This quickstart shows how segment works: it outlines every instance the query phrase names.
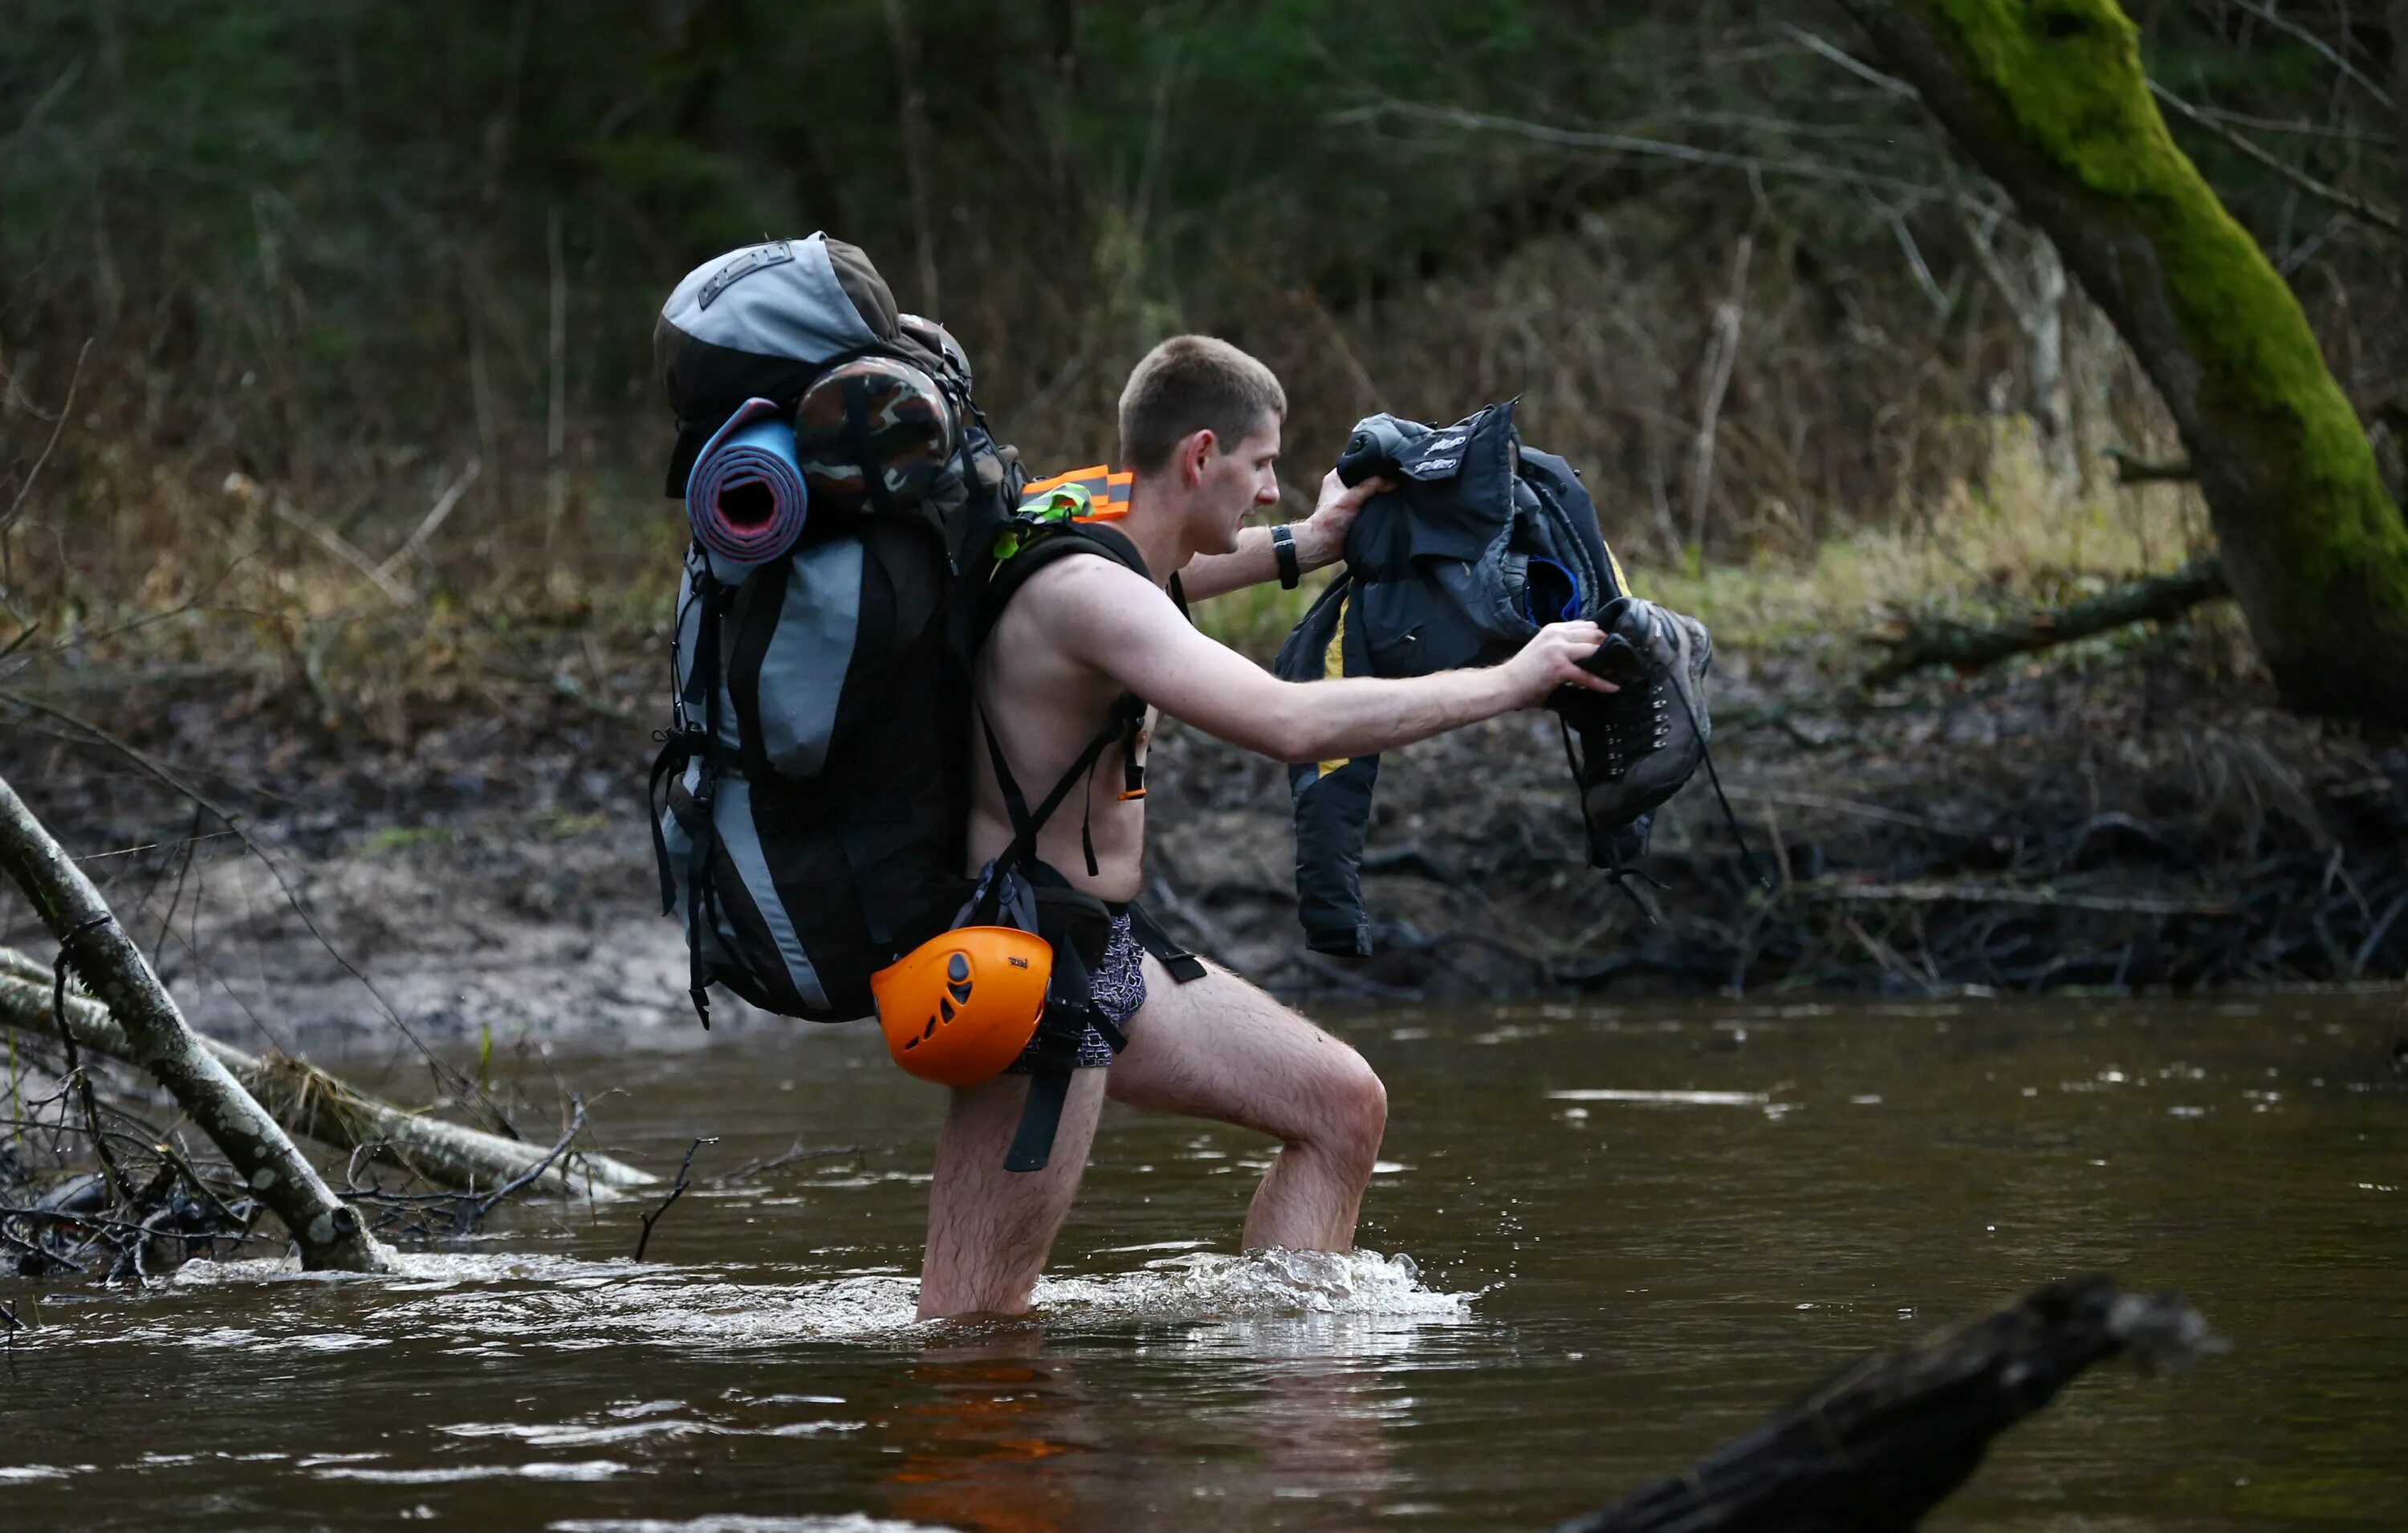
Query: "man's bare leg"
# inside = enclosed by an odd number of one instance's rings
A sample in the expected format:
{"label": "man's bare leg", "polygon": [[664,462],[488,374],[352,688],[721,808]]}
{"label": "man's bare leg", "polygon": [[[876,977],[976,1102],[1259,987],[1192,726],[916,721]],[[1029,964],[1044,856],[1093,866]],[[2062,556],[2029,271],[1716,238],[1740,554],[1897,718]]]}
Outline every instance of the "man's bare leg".
{"label": "man's bare leg", "polygon": [[1023,1314],[1082,1179],[1104,1095],[1103,1069],[1075,1071],[1049,1164],[1042,1171],[1015,1173],[1003,1170],[1003,1161],[1019,1122],[1029,1081],[1026,1076],[1004,1076],[970,1088],[954,1088],[938,1146],[929,1201],[929,1229],[917,1312],[922,1320],[981,1313]]}
{"label": "man's bare leg", "polygon": [[1148,999],[1128,1024],[1129,1044],[1108,1071],[1107,1090],[1113,1100],[1146,1109],[1221,1121],[1254,1129],[1281,1140],[1282,1148],[1253,1200],[1243,1232],[1243,1248],[1351,1250],[1361,1198],[1376,1160],[1387,1113],[1384,1089],[1361,1054],[1243,980],[1213,965],[1204,979],[1178,984],[1150,954],[1143,960]]}

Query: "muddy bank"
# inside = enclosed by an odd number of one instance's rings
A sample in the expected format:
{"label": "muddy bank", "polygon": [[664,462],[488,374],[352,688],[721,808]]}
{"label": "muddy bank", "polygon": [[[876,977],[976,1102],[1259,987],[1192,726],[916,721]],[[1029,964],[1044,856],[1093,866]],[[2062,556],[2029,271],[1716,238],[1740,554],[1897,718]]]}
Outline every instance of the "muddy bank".
{"label": "muddy bank", "polygon": [[[2257,693],[2200,683],[2177,662],[2141,655],[2098,666],[2042,665],[1971,682],[1929,681],[1867,699],[1829,688],[1804,661],[1733,655],[1716,681],[1717,763],[1768,888],[1756,886],[1702,778],[1660,817],[1649,863],[1661,922],[1584,864],[1569,781],[1551,720],[1517,715],[1391,755],[1383,768],[1365,866],[1378,953],[1345,962],[1305,952],[1296,919],[1284,771],[1174,725],[1155,750],[1151,902],[1197,948],[1283,992],[1367,998],[1818,988],[1894,994],[2398,981],[2408,960],[2408,748],[2283,715]],[[398,750],[277,723],[240,699],[136,692],[81,705],[241,820],[310,916],[304,922],[271,872],[208,815],[59,721],[16,719],[0,748],[5,769],[156,945],[161,967],[200,1024],[228,1037],[291,1042],[388,1026],[388,1009],[425,1035],[520,1039],[566,1031],[690,1028],[678,927],[659,915],[641,806],[645,732],[564,702],[465,721]],[[48,953],[14,895],[0,915],[0,940]]]}
{"label": "muddy bank", "polygon": [[[391,1034],[394,1016],[423,1037],[522,1039],[563,1032],[622,1031],[685,1020],[681,937],[658,912],[640,802],[651,744],[640,730],[566,708],[473,719],[394,748],[279,720],[239,696],[162,697],[138,688],[99,709],[79,696],[78,717],[113,720],[118,738],[240,822],[240,835],[113,749],[57,719],[13,720],[0,745],[0,766],[118,908],[197,1025],[247,1045],[305,1046]],[[0,940],[47,959],[52,948],[32,914],[9,889],[0,892]]]}
{"label": "muddy bank", "polygon": [[1943,680],[1866,698],[1825,686],[1803,663],[1738,656],[1719,677],[1715,760],[1766,887],[1756,885],[1702,775],[1659,818],[1648,865],[1660,923],[1584,864],[1562,754],[1549,720],[1510,718],[1398,754],[1384,764],[1365,867],[1379,953],[1345,965],[1298,951],[1275,770],[1191,738],[1170,757],[1156,872],[1189,932],[1271,982],[1383,996],[1823,988],[1908,995],[2086,987],[2110,990],[2399,980],[2408,959],[2408,749],[2280,713],[2262,694],[2200,683],[2181,665],[2141,657],[2093,669],[2043,665],[1969,682]]}

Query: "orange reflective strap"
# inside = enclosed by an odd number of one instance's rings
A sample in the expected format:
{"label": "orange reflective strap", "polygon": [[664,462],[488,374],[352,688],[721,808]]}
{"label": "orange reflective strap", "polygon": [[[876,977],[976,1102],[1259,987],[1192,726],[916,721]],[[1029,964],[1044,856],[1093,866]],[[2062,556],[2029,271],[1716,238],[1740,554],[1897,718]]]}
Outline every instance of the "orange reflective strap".
{"label": "orange reflective strap", "polygon": [[1023,492],[1024,506],[1060,487],[1075,483],[1089,491],[1091,510],[1078,521],[1114,520],[1128,513],[1133,475],[1128,471],[1111,471],[1107,465],[1099,464],[1075,469],[1030,483]]}

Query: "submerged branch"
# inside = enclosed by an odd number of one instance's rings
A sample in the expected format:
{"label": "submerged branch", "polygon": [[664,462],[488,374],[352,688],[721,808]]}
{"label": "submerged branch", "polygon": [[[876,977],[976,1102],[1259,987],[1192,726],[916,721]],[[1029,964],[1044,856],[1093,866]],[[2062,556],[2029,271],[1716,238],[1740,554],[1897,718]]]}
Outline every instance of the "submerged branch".
{"label": "submerged branch", "polygon": [[[554,1167],[557,1152],[408,1111],[359,1092],[307,1062],[281,1055],[259,1056],[206,1036],[199,1043],[235,1076],[282,1127],[340,1150],[368,1149],[431,1181],[460,1186],[498,1185],[547,1167],[530,1185],[545,1194],[569,1196],[622,1191],[656,1182],[652,1174],[606,1155],[585,1151]],[[21,953],[0,947],[0,1027],[51,1036],[51,987],[43,967]],[[107,1008],[97,1000],[70,995],[66,1003],[66,1024],[80,1046],[122,1059],[131,1059],[132,1044]]]}
{"label": "submerged branch", "polygon": [[703,1146],[719,1143],[717,1137],[695,1137],[686,1153],[672,1188],[657,1208],[641,1218],[641,1234],[633,1258],[638,1261],[643,1261],[655,1225],[682,1196],[688,1187],[691,1169],[695,1154]]}

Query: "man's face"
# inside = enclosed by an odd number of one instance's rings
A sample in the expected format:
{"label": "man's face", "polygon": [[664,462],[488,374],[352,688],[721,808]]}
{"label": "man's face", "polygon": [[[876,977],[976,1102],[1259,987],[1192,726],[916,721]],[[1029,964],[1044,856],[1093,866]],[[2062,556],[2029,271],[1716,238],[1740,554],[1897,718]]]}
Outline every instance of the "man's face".
{"label": "man's face", "polygon": [[1213,448],[1205,459],[1196,494],[1195,516],[1199,540],[1196,552],[1208,554],[1227,553],[1235,549],[1238,533],[1257,509],[1276,505],[1281,497],[1275,467],[1281,445],[1281,423],[1276,415],[1266,413],[1255,429],[1235,443]]}

